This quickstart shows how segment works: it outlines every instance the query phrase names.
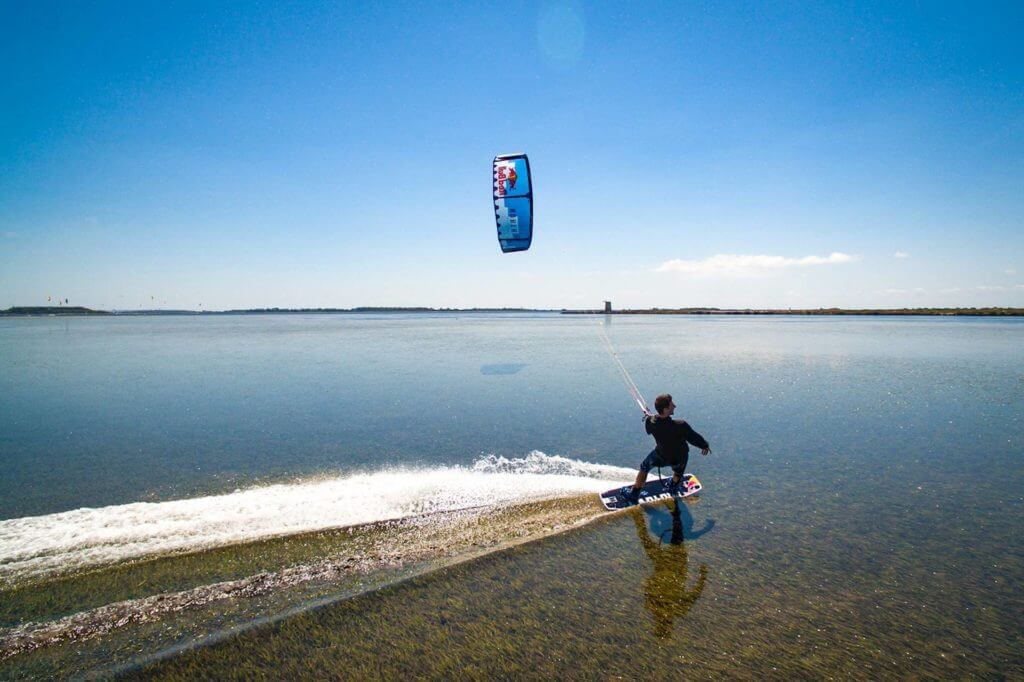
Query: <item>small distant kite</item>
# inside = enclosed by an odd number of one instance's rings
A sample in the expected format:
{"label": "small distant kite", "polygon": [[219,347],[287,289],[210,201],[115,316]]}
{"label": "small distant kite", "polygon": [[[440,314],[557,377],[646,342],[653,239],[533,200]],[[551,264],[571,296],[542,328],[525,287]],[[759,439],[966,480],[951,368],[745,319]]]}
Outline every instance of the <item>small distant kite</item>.
{"label": "small distant kite", "polygon": [[530,247],[532,240],[534,210],[533,205],[532,182],[529,162],[525,153],[497,155],[493,163],[492,181],[494,206],[499,244],[504,253],[524,251]]}

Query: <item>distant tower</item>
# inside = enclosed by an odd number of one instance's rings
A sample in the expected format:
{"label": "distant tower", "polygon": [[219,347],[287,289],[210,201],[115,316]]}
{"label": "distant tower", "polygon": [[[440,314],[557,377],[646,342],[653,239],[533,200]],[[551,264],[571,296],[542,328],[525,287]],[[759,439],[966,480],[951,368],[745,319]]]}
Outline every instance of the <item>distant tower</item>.
{"label": "distant tower", "polygon": [[612,313],[612,306],[611,301],[604,301],[604,314],[608,314]]}

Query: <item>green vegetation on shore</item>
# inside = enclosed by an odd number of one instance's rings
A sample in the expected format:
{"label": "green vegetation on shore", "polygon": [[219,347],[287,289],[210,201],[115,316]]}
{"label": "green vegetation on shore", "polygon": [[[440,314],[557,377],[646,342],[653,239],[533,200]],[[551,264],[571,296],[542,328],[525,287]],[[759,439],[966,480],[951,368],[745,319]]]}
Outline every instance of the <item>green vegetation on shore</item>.
{"label": "green vegetation on shore", "polygon": [[1024,316],[1024,308],[987,307],[983,308],[928,308],[860,309],[824,308],[808,309],[778,309],[662,308],[614,310],[610,312],[596,309],[588,310],[513,308],[460,308],[392,307],[319,308],[273,308],[237,309],[220,311],[160,310],[103,311],[76,306],[40,306],[36,307],[12,307],[0,312],[0,316],[91,315],[216,315],[283,314],[405,313],[460,312],[464,313],[555,312],[586,315],[601,314],[630,315],[877,315],[946,316]]}
{"label": "green vegetation on shore", "polygon": [[929,315],[952,316],[1024,316],[1024,308],[1011,308],[987,307],[985,308],[909,308],[887,309],[852,309],[830,308],[802,309],[740,309],[694,308],[662,309],[663,308],[614,310],[609,313],[603,310],[564,310],[563,314],[621,314],[644,315],[817,315]]}
{"label": "green vegetation on shore", "polygon": [[112,314],[106,311],[100,311],[78,306],[37,306],[33,307],[11,307],[4,311],[0,311],[0,316],[23,316],[46,315],[107,315]]}
{"label": "green vegetation on shore", "polygon": [[376,313],[491,312],[498,313],[521,312],[561,312],[553,309],[507,308],[441,308],[419,307],[365,307],[343,308],[275,308],[233,309],[218,311],[208,310],[150,309],[105,311],[76,306],[42,306],[26,307],[22,306],[0,310],[0,316],[90,315],[235,315],[258,314],[311,314]]}

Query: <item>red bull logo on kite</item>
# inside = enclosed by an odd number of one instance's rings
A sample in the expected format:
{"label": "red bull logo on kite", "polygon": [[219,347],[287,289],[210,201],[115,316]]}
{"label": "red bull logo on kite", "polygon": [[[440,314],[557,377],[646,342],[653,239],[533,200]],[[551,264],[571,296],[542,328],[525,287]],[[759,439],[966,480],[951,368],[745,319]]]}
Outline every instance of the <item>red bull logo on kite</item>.
{"label": "red bull logo on kite", "polygon": [[497,193],[498,197],[503,197],[509,191],[515,189],[518,177],[514,164],[507,165],[497,165]]}
{"label": "red bull logo on kite", "polygon": [[506,192],[505,182],[506,180],[506,166],[498,164],[500,165],[496,165],[497,179],[497,197],[503,197]]}

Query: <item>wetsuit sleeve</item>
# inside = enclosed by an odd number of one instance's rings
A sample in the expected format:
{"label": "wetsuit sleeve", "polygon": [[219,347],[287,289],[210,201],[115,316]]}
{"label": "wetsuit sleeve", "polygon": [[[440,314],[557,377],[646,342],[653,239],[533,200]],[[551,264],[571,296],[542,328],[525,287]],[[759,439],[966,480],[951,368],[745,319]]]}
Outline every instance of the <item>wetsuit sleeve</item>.
{"label": "wetsuit sleeve", "polygon": [[683,434],[686,441],[692,445],[701,449],[709,448],[709,445],[704,438],[690,427],[688,423],[683,422]]}
{"label": "wetsuit sleeve", "polygon": [[653,418],[649,416],[645,418],[645,430],[647,434],[652,434],[652,420]]}

